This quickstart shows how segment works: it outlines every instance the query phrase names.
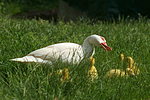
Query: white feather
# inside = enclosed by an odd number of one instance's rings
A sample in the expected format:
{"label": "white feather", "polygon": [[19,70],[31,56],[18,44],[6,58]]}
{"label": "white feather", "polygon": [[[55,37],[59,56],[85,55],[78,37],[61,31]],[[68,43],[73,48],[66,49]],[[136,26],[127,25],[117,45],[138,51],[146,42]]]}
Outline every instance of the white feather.
{"label": "white feather", "polygon": [[[82,60],[87,57],[89,57],[93,56],[95,52],[94,45],[101,47],[104,47],[100,45],[102,44],[100,43],[106,42],[106,40],[102,40],[103,37],[96,35],[92,35],[88,37],[87,37],[82,45],[77,44],[73,43],[60,43],[51,45],[34,51],[25,56],[21,58],[18,58],[10,59],[10,61],[27,62],[32,63],[30,62],[41,63],[50,63],[50,64],[54,62],[59,60],[59,58],[62,62],[66,63],[65,62],[76,64],[77,64]],[[106,45],[109,49],[111,48],[107,46],[107,43]]]}

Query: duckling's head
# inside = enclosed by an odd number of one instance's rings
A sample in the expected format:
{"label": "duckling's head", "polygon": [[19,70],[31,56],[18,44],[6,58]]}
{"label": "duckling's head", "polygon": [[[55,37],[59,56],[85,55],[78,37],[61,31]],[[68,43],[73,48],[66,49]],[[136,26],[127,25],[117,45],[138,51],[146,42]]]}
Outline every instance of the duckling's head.
{"label": "duckling's head", "polygon": [[63,70],[57,70],[56,72],[60,77],[63,73]]}
{"label": "duckling's head", "polygon": [[90,58],[89,60],[91,61],[89,61],[91,65],[94,65],[95,63],[95,58],[91,57]]}
{"label": "duckling's head", "polygon": [[127,73],[130,75],[135,76],[134,70],[131,68],[126,68]]}
{"label": "duckling's head", "polygon": [[69,74],[69,69],[67,68],[64,69],[65,73],[65,74]]}
{"label": "duckling's head", "polygon": [[122,62],[124,60],[124,56],[125,55],[121,54],[119,56]]}
{"label": "duckling's head", "polygon": [[127,57],[127,62],[129,62],[133,64],[134,62],[133,58],[131,57]]}

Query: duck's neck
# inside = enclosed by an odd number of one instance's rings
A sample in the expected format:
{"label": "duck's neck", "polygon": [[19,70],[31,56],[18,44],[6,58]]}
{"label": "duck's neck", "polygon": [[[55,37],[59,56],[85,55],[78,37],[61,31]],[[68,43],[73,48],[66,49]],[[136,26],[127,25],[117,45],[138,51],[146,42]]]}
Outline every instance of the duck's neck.
{"label": "duck's neck", "polygon": [[88,38],[87,38],[82,45],[84,51],[85,57],[90,57],[94,55],[95,51],[94,45],[89,43]]}

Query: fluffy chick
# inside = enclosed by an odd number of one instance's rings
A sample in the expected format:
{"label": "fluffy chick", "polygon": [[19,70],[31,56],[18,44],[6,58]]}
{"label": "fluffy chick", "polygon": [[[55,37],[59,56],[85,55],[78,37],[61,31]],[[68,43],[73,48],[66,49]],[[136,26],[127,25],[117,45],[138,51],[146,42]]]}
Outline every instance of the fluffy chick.
{"label": "fluffy chick", "polygon": [[67,81],[70,77],[69,76],[69,70],[70,69],[66,68],[65,67],[63,75],[60,80],[61,80],[61,82]]}
{"label": "fluffy chick", "polygon": [[128,68],[124,71],[119,70],[121,69],[112,69],[109,71],[107,73],[104,78],[109,78],[122,76],[120,77],[128,77],[130,75],[134,75],[134,70],[133,70],[129,68]]}
{"label": "fluffy chick", "polygon": [[[57,75],[59,75],[60,79],[61,83],[62,82],[66,81],[70,79],[69,73],[69,69],[68,68],[64,68],[64,69],[57,70],[55,73]],[[51,73],[48,75],[52,76],[54,74]]]}
{"label": "fluffy chick", "polygon": [[112,69],[108,71],[104,78],[111,78],[115,76],[116,77],[120,76],[121,74],[121,70],[119,69]]}
{"label": "fluffy chick", "polygon": [[132,57],[127,57],[127,62],[129,62],[129,64],[127,68],[133,68],[134,65],[134,61]]}
{"label": "fluffy chick", "polygon": [[140,69],[135,66],[135,63],[132,57],[127,57],[127,62],[129,62],[129,64],[127,68],[129,68],[133,70],[135,75],[139,75],[140,73]]}
{"label": "fluffy chick", "polygon": [[124,59],[124,56],[125,55],[121,54],[119,56],[121,60],[121,63]]}
{"label": "fluffy chick", "polygon": [[93,80],[98,79],[98,75],[96,67],[94,66],[95,62],[95,59],[92,57],[91,56],[89,60],[91,61],[89,61],[91,65],[90,69],[88,71],[88,77],[90,77],[91,81],[95,81]]}

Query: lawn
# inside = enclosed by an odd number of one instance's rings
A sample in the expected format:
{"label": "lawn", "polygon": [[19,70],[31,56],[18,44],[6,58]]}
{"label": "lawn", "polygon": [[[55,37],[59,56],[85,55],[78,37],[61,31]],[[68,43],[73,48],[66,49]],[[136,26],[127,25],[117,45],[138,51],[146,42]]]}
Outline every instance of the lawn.
{"label": "lawn", "polygon": [[[84,21],[80,20],[76,23],[72,22],[64,22],[60,19],[57,24],[52,23],[54,22],[32,20],[24,19],[26,20],[21,20],[12,19],[8,17],[0,17],[0,82],[0,98],[4,100],[21,100],[25,99],[27,100],[31,99],[40,100],[52,100],[56,99],[61,100],[99,100],[129,100],[150,99],[150,64],[149,60],[150,58],[149,54],[150,46],[150,23],[143,18],[135,21],[133,20],[123,21],[122,19],[119,23],[104,22],[98,21],[94,23],[88,20]],[[82,44],[85,38],[91,34],[95,34],[99,35],[104,36],[107,41],[107,43],[112,49],[112,51],[105,52],[104,50],[98,47],[94,47],[96,52],[94,56],[96,60],[95,65],[99,74],[98,79],[93,82],[89,81],[87,77],[87,71],[90,66],[87,58],[78,65],[73,65],[58,63],[51,66],[34,64],[28,64],[16,62],[10,62],[9,59],[19,57],[25,56],[32,51],[55,43],[66,42],[74,42],[80,44]],[[118,68],[123,70],[127,67],[127,63],[128,62],[124,61],[122,66],[119,57],[119,53],[123,53],[125,57],[129,56],[133,57],[134,61],[136,62],[136,66],[140,69],[141,73],[137,76],[133,76],[126,78],[122,78],[118,77],[110,79],[104,79],[104,76],[109,69]],[[69,76],[71,77],[71,81],[62,83],[57,75],[50,76],[49,73],[52,73],[61,68],[68,68],[70,71]]]}

